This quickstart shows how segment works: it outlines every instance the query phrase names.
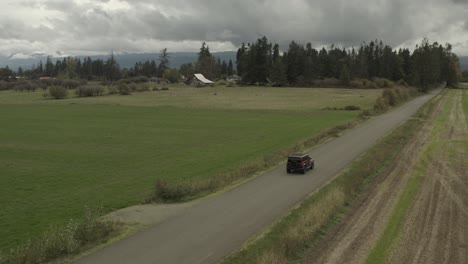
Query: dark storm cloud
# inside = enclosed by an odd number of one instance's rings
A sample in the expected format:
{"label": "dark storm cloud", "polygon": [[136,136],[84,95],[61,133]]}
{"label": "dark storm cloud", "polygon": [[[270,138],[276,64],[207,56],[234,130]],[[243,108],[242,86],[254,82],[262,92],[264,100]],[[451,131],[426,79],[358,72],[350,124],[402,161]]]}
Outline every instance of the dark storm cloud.
{"label": "dark storm cloud", "polygon": [[[187,40],[230,41],[238,45],[242,42],[250,42],[264,35],[284,44],[294,39],[300,42],[311,41],[317,43],[328,43],[359,44],[360,42],[377,38],[387,39],[394,44],[399,44],[412,36],[413,31],[407,18],[409,14],[403,1],[380,1],[380,4],[371,4],[379,1],[329,1],[325,0],[313,1],[290,1],[286,4],[282,1],[215,1],[203,0],[201,1],[178,1],[174,3],[167,1],[160,1],[161,5],[154,10],[141,10],[137,11],[140,22],[148,27],[153,37],[170,40]],[[163,15],[164,7],[170,6],[183,12],[177,16]],[[136,7],[144,3],[151,5],[152,1],[137,1]],[[146,31],[141,31],[144,37]],[[140,31],[136,28],[134,32]]]}
{"label": "dark storm cloud", "polygon": [[[459,6],[468,2],[459,0],[442,1],[438,0],[311,0],[239,0],[235,1],[205,0],[160,0],[156,1],[144,0],[125,1],[119,0],[77,0],[73,1],[59,0],[22,1],[24,7],[41,10],[43,24],[33,25],[27,23],[27,19],[11,17],[3,19],[0,28],[0,39],[7,43],[9,39],[42,42],[44,47],[53,46],[53,50],[61,50],[77,52],[93,50],[97,52],[118,49],[124,51],[156,51],[165,46],[170,49],[184,49],[197,50],[201,41],[209,41],[212,49],[235,48],[243,42],[252,42],[265,35],[272,41],[278,43],[285,49],[291,40],[302,43],[311,42],[316,46],[335,44],[345,46],[357,46],[364,42],[378,38],[393,46],[415,43],[424,37],[447,39],[453,37],[460,46],[467,46],[468,39],[454,36],[466,33],[467,29],[466,9]],[[47,41],[43,35],[49,36],[52,30],[54,39]]]}

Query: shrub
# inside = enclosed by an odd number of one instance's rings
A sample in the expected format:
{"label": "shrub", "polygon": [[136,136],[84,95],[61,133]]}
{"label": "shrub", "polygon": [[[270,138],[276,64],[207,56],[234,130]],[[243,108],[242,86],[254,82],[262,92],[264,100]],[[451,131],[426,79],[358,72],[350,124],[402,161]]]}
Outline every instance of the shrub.
{"label": "shrub", "polygon": [[137,83],[144,83],[148,82],[148,77],[144,76],[135,76],[137,77],[133,77],[128,81],[132,82]]}
{"label": "shrub", "polygon": [[170,89],[166,87],[164,87],[160,89],[163,91],[168,91]]}
{"label": "shrub", "polygon": [[117,87],[112,85],[111,86],[107,86],[107,92],[109,95],[118,94],[119,94],[119,91]]}
{"label": "shrub", "polygon": [[399,101],[398,95],[397,94],[395,90],[396,89],[385,89],[383,92],[382,97],[387,100],[388,104],[391,106],[395,106]]}
{"label": "shrub", "polygon": [[375,104],[374,105],[374,110],[376,113],[380,113],[385,111],[389,108],[389,104],[386,98],[381,97],[377,99]]}
{"label": "shrub", "polygon": [[150,91],[151,89],[150,85],[145,83],[141,83],[143,84],[138,85],[136,89],[137,89],[138,92]]}
{"label": "shrub", "polygon": [[117,88],[119,92],[120,95],[130,95],[131,93],[131,89],[128,85],[124,83],[120,83]]}
{"label": "shrub", "polygon": [[333,87],[337,87],[340,86],[340,81],[338,79],[332,78],[326,78],[318,82],[319,86],[325,88]]}
{"label": "shrub", "polygon": [[133,91],[137,91],[138,89],[138,87],[136,83],[132,82],[133,83],[128,84],[129,89],[133,92]]}
{"label": "shrub", "polygon": [[404,101],[408,100],[410,96],[409,97],[409,93],[408,90],[400,87],[395,87],[397,88],[394,88],[396,95],[397,93],[398,101]]}
{"label": "shrub", "polygon": [[395,87],[393,88],[387,88],[382,92],[382,96],[377,99],[374,106],[374,113],[378,113],[386,111],[389,107],[398,105],[400,103],[406,101],[412,97],[416,96],[418,93],[415,87]]}
{"label": "shrub", "polygon": [[22,92],[26,91],[29,92],[33,92],[38,88],[38,84],[34,82],[30,81],[22,81],[15,84],[13,89],[16,91]]}
{"label": "shrub", "polygon": [[359,88],[363,87],[362,82],[358,80],[351,80],[349,86],[353,88]]}
{"label": "shrub", "polygon": [[51,86],[47,89],[49,89],[49,93],[50,97],[54,98],[55,99],[63,99],[67,97],[68,93],[67,89],[61,86]]}
{"label": "shrub", "polygon": [[391,88],[395,86],[395,84],[394,82],[384,78],[374,78],[374,83],[380,88]]}
{"label": "shrub", "polygon": [[399,86],[408,87],[409,86],[407,82],[402,79],[398,81],[397,84]]}
{"label": "shrub", "polygon": [[158,180],[155,185],[155,191],[153,199],[156,201],[179,201],[189,196],[194,194],[193,192],[193,188],[188,184],[184,184],[182,183],[169,185],[165,180]]}
{"label": "shrub", "polygon": [[41,89],[45,90],[50,86],[57,85],[58,82],[57,81],[52,79],[47,79],[49,80],[39,80],[38,83]]}
{"label": "shrub", "polygon": [[8,90],[9,87],[8,86],[6,81],[0,81],[0,91],[4,90]]}
{"label": "shrub", "polygon": [[76,89],[76,94],[80,97],[84,97],[99,96],[103,95],[104,91],[104,87],[101,85],[84,85],[86,86],[81,86]]}
{"label": "shrub", "polygon": [[147,83],[149,81],[148,77],[144,76],[138,76],[134,77],[125,79],[122,79],[118,81],[119,85],[121,83],[129,84],[134,83]]}
{"label": "shrub", "polygon": [[13,88],[16,84],[16,82],[0,81],[0,90],[9,90],[13,89]]}
{"label": "shrub", "polygon": [[361,110],[361,107],[353,105],[347,105],[349,106],[345,106],[344,109],[345,110],[352,111]]}
{"label": "shrub", "polygon": [[0,259],[0,263],[48,263],[59,258],[72,254],[77,253],[82,246],[92,242],[98,242],[108,236],[117,229],[117,225],[107,222],[101,222],[98,219],[102,213],[102,208],[95,208],[85,207],[83,218],[79,221],[70,219],[65,226],[57,227],[59,226],[52,227],[35,241],[29,241],[13,250],[7,255]]}
{"label": "shrub", "polygon": [[80,80],[81,81],[77,80],[68,79],[65,79],[58,81],[59,82],[55,85],[60,85],[68,89],[75,89],[79,87],[81,85],[86,84],[86,81]]}

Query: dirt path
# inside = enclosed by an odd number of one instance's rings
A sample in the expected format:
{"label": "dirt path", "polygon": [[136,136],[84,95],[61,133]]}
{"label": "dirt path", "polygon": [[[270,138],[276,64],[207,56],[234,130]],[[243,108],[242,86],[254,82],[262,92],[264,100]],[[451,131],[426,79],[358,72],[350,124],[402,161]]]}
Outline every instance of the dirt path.
{"label": "dirt path", "polygon": [[405,223],[401,239],[389,259],[389,263],[468,263],[468,172],[467,155],[468,128],[463,110],[462,99],[462,91],[450,91],[450,110],[447,116],[447,122],[434,137],[435,145],[431,150],[428,162],[429,166],[419,193],[415,202],[410,211]]}
{"label": "dirt path", "polygon": [[[409,177],[408,176],[411,172],[416,164],[416,157],[425,143],[430,134],[432,125],[429,121],[423,127],[412,139],[399,156],[394,166],[375,181],[368,192],[364,193],[345,217],[341,224],[335,227],[323,241],[323,245],[308,253],[306,263],[364,263],[370,251],[383,232],[390,214],[400,195]],[[432,120],[439,113],[446,98],[438,101],[430,117]]]}

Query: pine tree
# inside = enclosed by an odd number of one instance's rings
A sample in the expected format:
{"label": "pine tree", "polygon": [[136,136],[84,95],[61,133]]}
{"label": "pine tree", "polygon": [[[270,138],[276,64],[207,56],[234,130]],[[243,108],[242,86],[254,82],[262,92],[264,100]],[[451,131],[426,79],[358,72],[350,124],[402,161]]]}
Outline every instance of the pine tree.
{"label": "pine tree", "polygon": [[109,58],[104,65],[104,72],[106,79],[110,81],[111,82],[113,82],[119,79],[120,77],[120,67],[118,63],[115,59],[113,52],[112,52]]}
{"label": "pine tree", "polygon": [[227,74],[228,76],[232,76],[234,74],[234,70],[232,61],[230,58],[227,68]]}
{"label": "pine tree", "polygon": [[349,86],[351,80],[349,71],[347,66],[345,65],[343,65],[343,66],[340,73],[340,81],[341,85],[345,86]]}
{"label": "pine tree", "polygon": [[211,79],[215,78],[216,70],[216,62],[214,58],[211,54],[208,47],[205,42],[203,42],[199,52],[198,55],[198,60],[196,66],[196,71],[203,74],[206,78]]}
{"label": "pine tree", "polygon": [[[165,70],[169,68],[170,61],[169,60],[169,55],[167,52],[167,48],[165,48],[160,51],[159,59],[158,72],[158,77],[161,77]],[[150,72],[149,75],[151,74]]]}

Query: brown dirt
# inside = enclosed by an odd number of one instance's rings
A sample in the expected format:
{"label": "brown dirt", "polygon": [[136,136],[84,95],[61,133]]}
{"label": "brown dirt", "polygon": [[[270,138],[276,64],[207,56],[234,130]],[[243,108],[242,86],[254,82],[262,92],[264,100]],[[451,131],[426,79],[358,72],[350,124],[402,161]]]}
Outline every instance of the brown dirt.
{"label": "brown dirt", "polygon": [[[306,263],[364,263],[370,251],[383,232],[387,223],[389,216],[417,162],[416,158],[430,136],[432,128],[432,121],[440,112],[443,105],[448,102],[446,96],[438,101],[430,115],[429,119],[401,152],[394,166],[378,177],[367,191],[361,195],[359,199],[344,217],[344,219],[328,233],[320,246],[310,251],[307,256]],[[405,261],[394,263],[406,263]]]}
{"label": "brown dirt", "polygon": [[450,110],[446,125],[435,135],[436,144],[433,150],[431,150],[428,162],[429,166],[416,200],[407,216],[401,238],[389,258],[389,263],[468,263],[468,167],[466,154],[467,150],[465,143],[468,139],[468,129],[462,104],[462,91],[450,91]]}

